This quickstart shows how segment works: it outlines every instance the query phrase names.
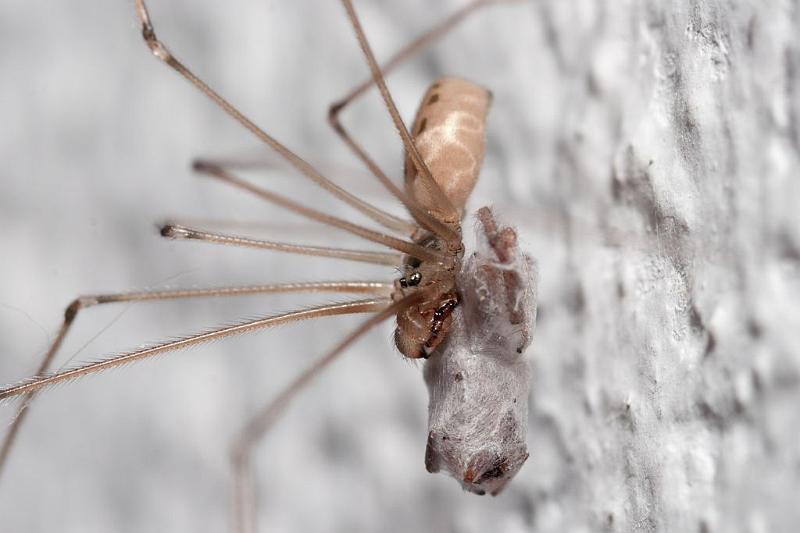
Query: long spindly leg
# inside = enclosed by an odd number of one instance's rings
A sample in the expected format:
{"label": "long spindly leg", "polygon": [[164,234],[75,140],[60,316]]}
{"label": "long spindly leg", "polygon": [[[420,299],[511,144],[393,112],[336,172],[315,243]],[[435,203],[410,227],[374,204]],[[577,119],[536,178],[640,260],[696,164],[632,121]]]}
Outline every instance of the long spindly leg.
{"label": "long spindly leg", "polygon": [[[261,158],[216,158],[212,159],[206,158],[198,158],[193,163],[193,168],[203,170],[203,169],[212,168],[224,169],[228,171],[255,170],[268,170],[285,169],[285,165],[280,165],[278,161]],[[395,230],[404,235],[412,235],[419,229],[418,225],[406,219],[398,217],[393,217],[393,222],[390,228]]]}
{"label": "long spindly leg", "polygon": [[[431,225],[443,225],[438,221],[434,219],[403,191],[392,182],[375,162],[345,129],[339,118],[341,111],[375,84],[375,78],[370,78],[357,85],[344,96],[329,107],[328,116],[328,122],[334,130],[355,155],[362,161],[379,181],[396,197],[404,204],[419,223]],[[384,77],[398,66],[429,46],[449,32],[471,14],[483,8],[494,4],[514,2],[519,0],[474,0],[435,25],[402,48],[380,67],[382,73]]]}
{"label": "long spindly leg", "polygon": [[[366,59],[374,81],[378,88],[387,110],[400,136],[406,152],[417,170],[420,181],[425,189],[428,196],[433,199],[438,207],[444,215],[442,221],[453,228],[459,227],[460,217],[457,210],[453,205],[433,178],[429,169],[419,153],[409,132],[400,115],[392,96],[387,87],[380,68],[378,65],[354,8],[351,0],[341,0],[360,46]],[[452,228],[448,235],[442,237],[455,245],[461,246],[460,232]]]}
{"label": "long spindly leg", "polygon": [[194,240],[211,243],[261,249],[266,249],[309,256],[326,257],[391,266],[399,266],[402,261],[402,254],[388,252],[378,252],[303,245],[282,242],[268,241],[239,236],[206,231],[170,223],[161,227],[161,236],[176,240]]}
{"label": "long spindly leg", "polygon": [[[54,340],[46,352],[37,369],[33,379],[25,381],[21,385],[0,390],[0,401],[19,395],[24,395],[0,447],[0,474],[4,467],[36,391],[52,380],[60,381],[57,376],[45,376],[49,369],[66,336],[80,311],[86,308],[109,303],[156,301],[204,297],[223,297],[275,293],[298,292],[329,292],[382,295],[387,299],[392,290],[392,285],[380,282],[361,281],[315,282],[182,290],[147,291],[111,294],[86,295],[78,297],[65,309],[63,321]],[[334,306],[313,309],[308,317],[303,312],[290,313],[283,318],[283,322],[328,314],[342,314],[346,312],[359,312],[363,305],[340,309]],[[174,344],[175,348],[166,348],[162,346],[158,353],[196,343],[189,338]],[[281,317],[272,317],[269,324],[252,326],[251,329],[273,325]],[[82,373],[73,371],[74,378],[89,372],[89,370]],[[236,332],[218,333],[216,336],[226,336]],[[160,347],[155,347],[143,352],[151,352]],[[213,331],[209,339],[214,337]],[[366,306],[371,310],[375,307]]]}
{"label": "long spindly leg", "polygon": [[418,291],[392,304],[363,322],[359,327],[348,335],[327,353],[312,363],[274,398],[257,412],[248,422],[233,443],[231,454],[233,473],[233,498],[234,530],[238,533],[250,533],[256,531],[255,503],[255,481],[252,475],[252,464],[251,459],[253,450],[293,398],[321,372],[358,339],[375,326],[404,309],[422,301],[427,295],[422,291]]}
{"label": "long spindly leg", "polygon": [[267,201],[285,208],[308,218],[349,232],[369,241],[375,242],[407,254],[421,260],[437,262],[441,263],[446,261],[446,257],[433,249],[421,246],[413,242],[407,241],[378,232],[342,219],[302,205],[294,201],[272,192],[256,186],[251,183],[236,176],[222,168],[209,164],[195,164],[195,169],[223,182],[255,195]]}
{"label": "long spindly leg", "polygon": [[144,0],[135,0],[135,9],[141,25],[142,36],[154,55],[176,71],[210,99],[225,112],[263,142],[274,150],[302,174],[336,197],[352,206],[377,222],[391,229],[402,229],[405,225],[398,225],[397,218],[347,192],[324,176],[311,165],[256,125],[225,99],[211,88],[171,54],[167,48],[156,36]]}
{"label": "long spindly leg", "polygon": [[[197,170],[203,171],[210,168],[216,168],[228,171],[253,170],[266,170],[285,169],[285,166],[280,164],[278,160],[270,160],[262,158],[196,158],[192,164],[192,167]],[[384,226],[394,230],[403,235],[412,235],[420,228],[417,224],[407,219],[391,215],[393,220],[390,225],[384,224]],[[352,168],[347,171],[352,173]]]}

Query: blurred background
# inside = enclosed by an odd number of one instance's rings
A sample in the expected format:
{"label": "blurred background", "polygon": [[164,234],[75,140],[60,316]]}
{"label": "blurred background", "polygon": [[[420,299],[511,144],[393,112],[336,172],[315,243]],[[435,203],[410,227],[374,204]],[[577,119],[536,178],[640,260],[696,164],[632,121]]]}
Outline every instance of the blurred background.
{"label": "blurred background", "polygon": [[[392,346],[390,322],[367,335],[295,402],[265,441],[256,458],[262,531],[790,531],[797,518],[800,355],[798,196],[800,51],[797,9],[779,2],[688,5],[656,1],[618,2],[542,0],[487,7],[387,80],[403,116],[409,123],[426,88],[442,75],[464,76],[493,90],[484,170],[468,211],[487,204],[519,230],[524,248],[540,263],[540,315],[533,347],[529,443],[531,458],[504,493],[495,499],[462,493],[454,480],[424,471],[427,397],[419,366],[402,359]],[[64,308],[77,294],[292,281],[393,278],[390,269],[158,238],[156,223],[169,219],[206,221],[274,240],[370,247],[191,173],[195,156],[278,159],[171,70],[153,58],[141,39],[131,2],[5,0],[0,11],[0,383],[30,376],[60,323]],[[0,483],[0,528],[4,531],[225,531],[229,522],[230,480],[228,445],[244,421],[307,364],[358,324],[362,317],[340,317],[286,326],[167,355],[50,390],[35,403]],[[326,124],[327,107],[367,76],[367,68],[338,2],[152,0],[149,5],[158,35],[180,59],[258,124],[351,191],[398,214],[399,208],[370,178]],[[252,317],[340,299],[334,296],[285,295],[98,307],[82,312],[57,362],[58,367]],[[378,58],[385,58],[466,1],[381,0],[355,3]],[[402,147],[375,92],[343,112],[344,123],[398,183],[402,173]],[[281,165],[247,176],[320,209],[359,222],[365,221]],[[0,415],[7,424],[14,408],[3,404]]]}

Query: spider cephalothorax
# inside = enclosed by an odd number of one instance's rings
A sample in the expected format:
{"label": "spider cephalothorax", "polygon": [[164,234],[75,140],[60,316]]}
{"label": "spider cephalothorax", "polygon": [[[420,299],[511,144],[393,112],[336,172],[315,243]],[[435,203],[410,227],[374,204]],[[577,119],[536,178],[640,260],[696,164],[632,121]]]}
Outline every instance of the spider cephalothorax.
{"label": "spider cephalothorax", "polygon": [[[395,299],[402,298],[413,292],[423,291],[426,296],[422,302],[402,310],[397,316],[397,327],[395,331],[395,343],[399,351],[405,356],[411,358],[427,358],[444,339],[452,323],[451,315],[459,301],[455,274],[460,264],[461,254],[459,250],[451,255],[452,266],[420,261],[415,258],[406,258],[404,263],[405,275],[395,282]],[[424,236],[417,242],[427,247],[439,249],[441,244],[438,240],[429,236]]]}

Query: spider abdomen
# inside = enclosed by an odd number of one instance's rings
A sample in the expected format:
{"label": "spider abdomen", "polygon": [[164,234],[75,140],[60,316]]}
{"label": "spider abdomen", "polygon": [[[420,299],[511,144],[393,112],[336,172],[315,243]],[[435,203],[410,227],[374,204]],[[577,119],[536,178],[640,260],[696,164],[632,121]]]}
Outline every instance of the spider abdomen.
{"label": "spider abdomen", "polygon": [[[464,206],[477,181],[484,155],[485,119],[491,99],[490,92],[477,84],[457,78],[442,78],[430,86],[423,98],[411,130],[416,147],[436,182],[452,205],[463,215]],[[405,186],[412,196],[434,215],[441,214],[440,207],[425,188],[412,161],[407,156],[405,166]]]}

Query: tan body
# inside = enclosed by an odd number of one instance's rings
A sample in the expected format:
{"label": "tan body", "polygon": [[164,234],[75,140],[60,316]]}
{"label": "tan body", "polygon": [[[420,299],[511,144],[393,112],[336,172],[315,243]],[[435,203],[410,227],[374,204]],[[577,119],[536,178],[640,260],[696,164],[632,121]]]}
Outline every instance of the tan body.
{"label": "tan body", "polygon": [[[451,205],[440,205],[432,191],[428,190],[407,153],[405,165],[405,184],[407,192],[427,211],[439,221],[457,228],[460,235],[460,224],[467,200],[477,181],[484,155],[485,119],[491,99],[489,91],[471,82],[455,78],[442,78],[430,86],[424,96],[411,129],[415,145],[434,180]],[[401,353],[410,358],[427,358],[443,340],[452,322],[450,315],[458,300],[455,276],[460,266],[462,249],[451,251],[455,257],[449,268],[419,262],[409,257],[405,262],[406,276],[400,280],[396,297],[405,296],[418,287],[432,292],[433,296],[419,304],[405,309],[398,314],[395,342]],[[440,251],[448,251],[447,243],[425,232],[415,238],[415,242]],[[418,285],[405,286],[416,272],[421,280]],[[458,220],[451,220],[452,207],[457,213]]]}
{"label": "tan body", "polygon": [[[411,129],[415,144],[436,182],[462,217],[466,202],[477,181],[483,160],[485,147],[485,120],[491,100],[491,93],[482,87],[471,82],[456,78],[443,78],[431,85],[424,96]],[[418,177],[418,171],[407,156],[405,166],[405,184],[408,192],[433,215],[446,223],[438,205],[434,204]]]}

